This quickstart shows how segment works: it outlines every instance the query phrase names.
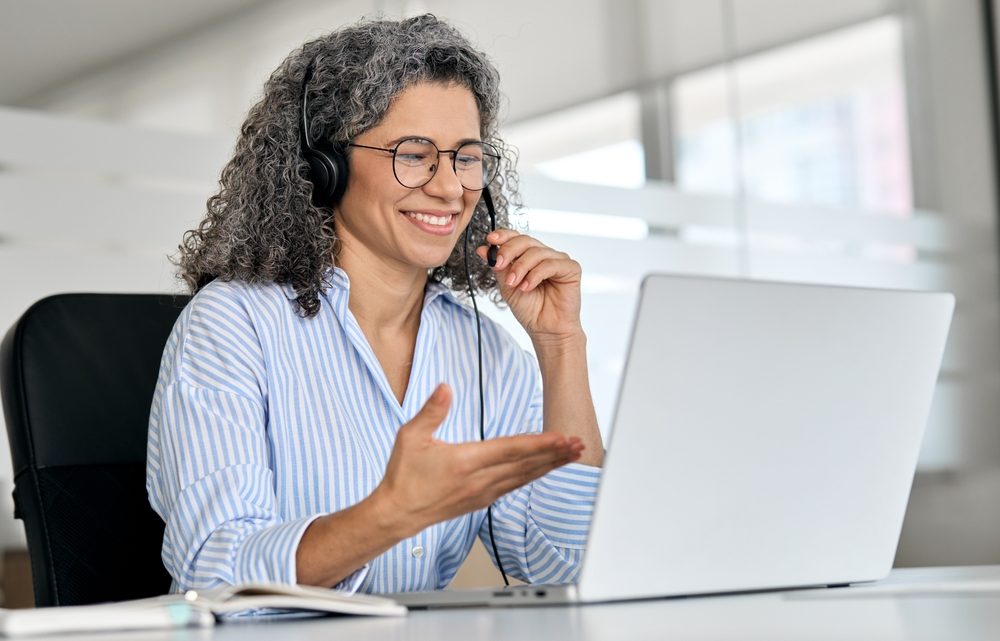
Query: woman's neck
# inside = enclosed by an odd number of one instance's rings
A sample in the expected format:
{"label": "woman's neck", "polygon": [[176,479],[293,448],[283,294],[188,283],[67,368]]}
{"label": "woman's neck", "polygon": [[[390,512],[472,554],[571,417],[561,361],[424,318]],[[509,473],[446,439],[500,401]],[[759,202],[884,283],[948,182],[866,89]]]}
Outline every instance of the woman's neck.
{"label": "woman's neck", "polygon": [[377,336],[390,336],[404,332],[415,336],[419,323],[428,276],[427,271],[400,264],[390,264],[364,251],[358,252],[343,244],[335,265],[347,272],[350,282],[349,308],[371,340]]}

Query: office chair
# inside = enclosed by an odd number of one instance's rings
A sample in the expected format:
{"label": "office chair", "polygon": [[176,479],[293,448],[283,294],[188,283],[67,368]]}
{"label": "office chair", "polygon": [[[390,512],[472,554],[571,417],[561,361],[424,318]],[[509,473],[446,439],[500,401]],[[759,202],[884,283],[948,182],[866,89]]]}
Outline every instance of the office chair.
{"label": "office chair", "polygon": [[0,345],[0,386],[13,463],[15,516],[25,524],[36,606],[74,605],[137,598],[167,593],[171,581],[159,557],[165,525],[148,504],[145,488],[145,466],[148,416],[162,352],[169,333],[188,297],[138,294],[63,294],[44,298],[30,307],[7,333]]}

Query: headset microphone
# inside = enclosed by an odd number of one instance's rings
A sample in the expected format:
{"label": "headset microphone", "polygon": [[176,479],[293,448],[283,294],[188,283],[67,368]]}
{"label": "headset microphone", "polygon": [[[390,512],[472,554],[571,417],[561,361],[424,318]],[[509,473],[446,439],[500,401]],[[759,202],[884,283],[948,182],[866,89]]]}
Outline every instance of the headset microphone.
{"label": "headset microphone", "polygon": [[[483,192],[483,199],[485,203],[490,222],[490,233],[496,231],[496,213],[491,194],[488,187],[484,185]],[[497,263],[498,246],[490,244],[488,248],[487,255],[487,262],[490,267],[495,267]]]}

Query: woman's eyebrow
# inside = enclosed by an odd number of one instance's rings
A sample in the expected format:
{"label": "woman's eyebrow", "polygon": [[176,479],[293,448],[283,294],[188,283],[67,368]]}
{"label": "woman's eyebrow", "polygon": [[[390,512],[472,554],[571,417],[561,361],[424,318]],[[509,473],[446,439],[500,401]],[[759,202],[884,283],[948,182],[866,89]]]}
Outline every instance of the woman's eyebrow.
{"label": "woman's eyebrow", "polygon": [[429,139],[423,136],[415,135],[411,134],[407,134],[391,140],[386,143],[386,146],[390,148],[394,147],[402,141],[410,139],[429,140]]}
{"label": "woman's eyebrow", "polygon": [[[407,134],[386,142],[386,147],[392,148],[404,140],[412,139],[423,140],[431,142],[440,148],[442,147],[431,137],[427,136],[412,134]],[[483,141],[479,138],[465,138],[458,141],[455,146],[456,149],[467,143],[478,143]]]}

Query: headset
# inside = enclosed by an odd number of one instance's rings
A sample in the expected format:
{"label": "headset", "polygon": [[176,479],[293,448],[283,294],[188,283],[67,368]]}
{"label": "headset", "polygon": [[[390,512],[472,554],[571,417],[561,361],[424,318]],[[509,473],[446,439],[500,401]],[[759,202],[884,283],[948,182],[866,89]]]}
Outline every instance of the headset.
{"label": "headset", "polygon": [[[338,203],[346,188],[348,173],[348,162],[342,151],[326,141],[313,141],[310,136],[308,122],[308,86],[314,72],[316,60],[312,59],[303,76],[300,133],[302,153],[309,166],[308,178],[313,185],[312,201],[315,206],[332,208]],[[463,259],[468,290],[475,312],[477,339],[480,433],[481,440],[486,441],[485,432],[482,342],[481,321],[469,267],[469,256],[471,221],[464,232],[463,247]],[[492,506],[487,506],[488,527],[493,555],[505,585],[509,587],[509,581],[498,552],[493,529]],[[484,186],[482,194],[490,224],[490,232],[496,231],[496,211],[488,186]],[[489,244],[487,252],[487,262],[490,267],[496,267],[498,246]]]}
{"label": "headset", "polygon": [[347,184],[348,165],[344,154],[327,141],[312,141],[309,133],[308,120],[308,84],[313,76],[315,60],[309,64],[304,76],[302,95],[302,110],[300,124],[300,131],[303,155],[309,166],[309,180],[313,183],[312,203],[319,207],[332,207],[341,199]]}

